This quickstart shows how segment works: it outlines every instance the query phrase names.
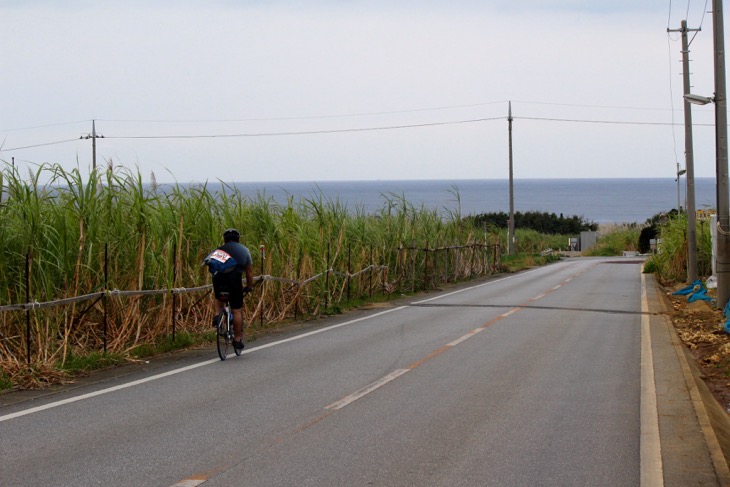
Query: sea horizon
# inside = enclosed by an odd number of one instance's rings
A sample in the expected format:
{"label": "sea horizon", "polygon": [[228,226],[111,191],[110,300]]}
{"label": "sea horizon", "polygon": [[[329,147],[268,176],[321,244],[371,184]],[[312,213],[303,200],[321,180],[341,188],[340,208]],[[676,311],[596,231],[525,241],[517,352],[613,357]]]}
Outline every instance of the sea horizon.
{"label": "sea horizon", "polygon": [[[314,198],[337,203],[348,210],[376,214],[393,201],[406,201],[414,207],[437,211],[443,215],[457,214],[464,216],[503,211],[509,212],[509,179],[428,179],[324,181],[212,182],[179,184],[186,185],[205,184],[209,186],[217,184],[233,185],[248,199],[264,197],[280,205],[286,205],[290,199],[297,204]],[[577,178],[517,179],[513,180],[514,210],[524,212],[532,211],[562,214],[567,217],[578,216],[586,221],[600,224],[643,223],[655,215],[676,209],[679,201],[681,208],[685,207],[685,179],[680,180],[678,197],[678,182],[671,178]],[[695,178],[695,209],[715,208],[715,178]]]}

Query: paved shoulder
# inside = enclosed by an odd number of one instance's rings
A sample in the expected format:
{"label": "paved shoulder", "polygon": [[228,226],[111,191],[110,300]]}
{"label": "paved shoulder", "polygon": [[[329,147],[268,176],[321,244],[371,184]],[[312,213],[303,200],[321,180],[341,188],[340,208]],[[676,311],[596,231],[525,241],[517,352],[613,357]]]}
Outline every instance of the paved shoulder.
{"label": "paved shoulder", "polygon": [[730,474],[727,457],[730,450],[730,424],[726,414],[711,395],[702,381],[693,361],[680,341],[667,313],[669,306],[666,297],[657,284],[653,275],[647,275],[646,283],[650,317],[650,325],[656,387],[662,462],[664,471],[664,486],[706,485],[730,485]]}

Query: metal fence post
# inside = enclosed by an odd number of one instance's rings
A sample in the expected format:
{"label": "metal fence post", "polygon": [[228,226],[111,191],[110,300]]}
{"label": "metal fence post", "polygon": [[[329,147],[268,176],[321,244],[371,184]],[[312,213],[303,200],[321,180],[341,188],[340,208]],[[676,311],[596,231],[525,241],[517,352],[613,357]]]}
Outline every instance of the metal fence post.
{"label": "metal fence post", "polygon": [[446,253],[445,272],[445,282],[448,283],[449,281],[449,259],[450,261],[449,254],[449,248],[448,245],[445,249]]}
{"label": "metal fence post", "polygon": [[106,241],[104,251],[104,283],[103,290],[104,288],[103,301],[103,346],[104,354],[106,354],[107,350],[108,310],[108,243]]}
{"label": "metal fence post", "polygon": [[416,247],[415,240],[412,240],[411,246],[411,250],[413,254],[411,261],[412,262],[411,269],[412,292],[413,293],[415,293],[415,284],[416,266],[416,262],[417,252]]}
{"label": "metal fence post", "polygon": [[351,297],[351,291],[350,287],[351,281],[351,244],[352,243],[348,242],[348,250],[347,273],[347,301],[349,304]]}
{"label": "metal fence post", "polygon": [[263,327],[264,320],[265,302],[264,298],[265,282],[263,278],[264,274],[264,266],[266,257],[265,256],[265,248],[264,244],[260,244],[261,266],[261,276],[262,280],[261,285],[261,305],[260,310],[261,308],[260,319],[260,326]]}
{"label": "metal fence post", "polygon": [[172,294],[172,303],[171,307],[172,309],[171,316],[172,336],[172,340],[174,344],[176,337],[176,323],[175,314],[176,308],[177,296],[175,292],[177,269],[177,245],[175,242],[173,245],[173,267]]}
{"label": "metal fence post", "polygon": [[[26,304],[31,302],[30,294],[31,296],[30,287],[30,272],[32,253],[32,246],[30,246],[26,256],[25,274],[26,294]],[[31,349],[30,345],[31,335],[31,330],[30,309],[26,309],[26,337],[27,359],[28,366],[31,364]]]}
{"label": "metal fence post", "polygon": [[370,266],[369,287],[369,297],[372,298],[372,294],[373,272],[373,246],[371,242],[370,247]]}

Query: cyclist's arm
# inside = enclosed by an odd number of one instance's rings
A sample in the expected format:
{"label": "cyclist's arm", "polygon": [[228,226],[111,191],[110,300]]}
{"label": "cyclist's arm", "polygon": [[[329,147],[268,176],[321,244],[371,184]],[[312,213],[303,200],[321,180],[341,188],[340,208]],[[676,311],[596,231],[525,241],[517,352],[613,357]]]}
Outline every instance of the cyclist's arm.
{"label": "cyclist's arm", "polygon": [[253,278],[252,266],[249,262],[245,267],[246,283],[246,287],[250,289],[253,288],[254,283]]}

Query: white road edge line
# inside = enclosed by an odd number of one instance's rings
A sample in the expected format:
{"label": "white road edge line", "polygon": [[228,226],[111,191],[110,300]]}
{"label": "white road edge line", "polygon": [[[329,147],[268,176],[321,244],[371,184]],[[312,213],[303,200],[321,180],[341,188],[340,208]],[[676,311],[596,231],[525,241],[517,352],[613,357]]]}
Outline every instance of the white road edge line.
{"label": "white road edge line", "polygon": [[[92,398],[98,396],[150,382],[208,365],[219,362],[219,359],[216,358],[159,374],[145,378],[89,393],[77,396],[9,414],[0,416],[0,422],[9,420],[68,404]],[[289,338],[250,349],[246,349],[243,353],[251,353],[321,333],[393,312],[407,308],[407,306],[400,306],[371,315],[351,320],[324,328],[316,330]]]}
{"label": "white road edge line", "polygon": [[172,485],[171,487],[196,487],[208,481],[207,480],[191,479],[186,479],[188,480],[184,480]]}
{"label": "white road edge line", "polygon": [[663,487],[663,468],[661,456],[661,448],[659,432],[657,403],[653,356],[650,331],[650,317],[648,313],[648,305],[646,289],[646,282],[642,264],[641,271],[641,394],[640,419],[641,428],[640,437],[640,486],[645,487]]}
{"label": "white road edge line", "polygon": [[413,369],[398,369],[393,372],[381,378],[359,390],[354,393],[347,396],[336,402],[325,407],[325,409],[338,410],[352,403],[366,395],[374,391],[408,372]]}

